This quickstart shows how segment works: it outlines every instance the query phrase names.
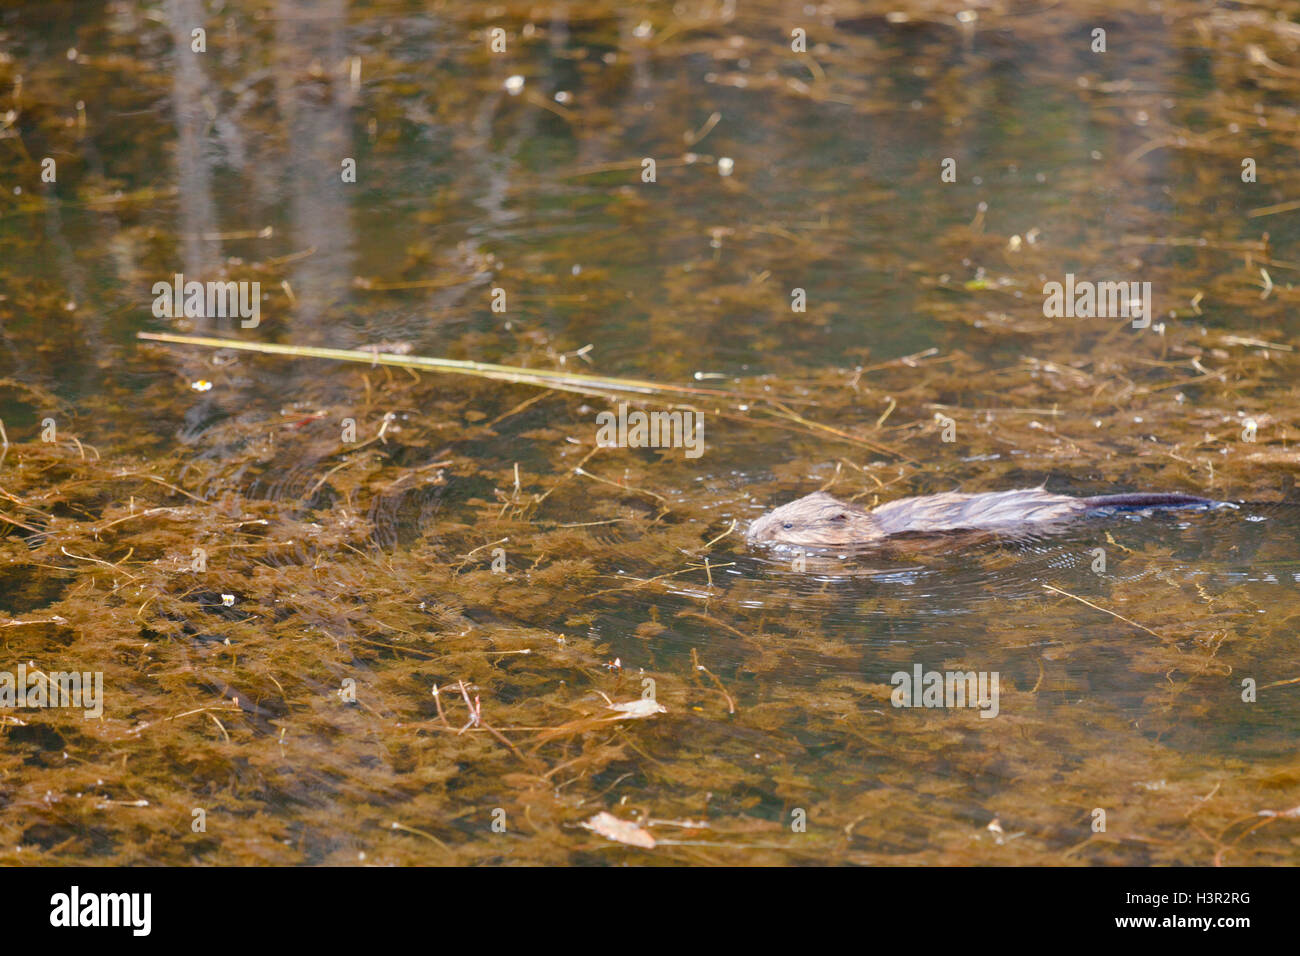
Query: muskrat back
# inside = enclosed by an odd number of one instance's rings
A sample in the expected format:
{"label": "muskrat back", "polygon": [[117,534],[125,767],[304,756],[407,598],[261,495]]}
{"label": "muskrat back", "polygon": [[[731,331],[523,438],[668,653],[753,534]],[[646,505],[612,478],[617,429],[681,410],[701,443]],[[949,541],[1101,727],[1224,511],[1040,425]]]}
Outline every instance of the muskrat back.
{"label": "muskrat back", "polygon": [[816,492],[775,509],[752,522],[747,535],[750,542],[821,548],[872,546],[896,534],[971,531],[1014,532],[1029,529],[1048,530],[1072,518],[1097,510],[1187,507],[1216,507],[1222,503],[1189,495],[1153,493],[1128,494],[1080,498],[1052,493],[1042,487],[1000,492],[967,494],[954,492],[900,499],[869,510],[841,501],[824,492]]}

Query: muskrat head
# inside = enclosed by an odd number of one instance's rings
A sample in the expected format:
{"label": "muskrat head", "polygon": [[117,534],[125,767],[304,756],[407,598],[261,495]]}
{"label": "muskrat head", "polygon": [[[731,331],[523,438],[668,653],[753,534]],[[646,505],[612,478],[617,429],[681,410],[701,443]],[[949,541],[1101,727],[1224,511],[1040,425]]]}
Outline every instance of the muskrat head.
{"label": "muskrat head", "polygon": [[748,529],[747,538],[751,543],[775,544],[819,548],[869,544],[885,536],[869,513],[853,505],[844,503],[824,492],[816,492],[777,508],[755,520]]}

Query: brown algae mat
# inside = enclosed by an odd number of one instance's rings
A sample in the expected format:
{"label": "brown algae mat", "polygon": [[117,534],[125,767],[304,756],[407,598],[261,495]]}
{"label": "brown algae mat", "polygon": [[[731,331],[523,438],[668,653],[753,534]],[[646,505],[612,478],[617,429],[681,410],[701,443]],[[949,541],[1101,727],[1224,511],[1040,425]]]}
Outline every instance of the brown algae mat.
{"label": "brown algae mat", "polygon": [[[811,54],[792,56],[785,5],[588,4],[565,25],[521,5],[446,4],[434,27],[395,1],[304,28],[230,3],[234,28],[268,63],[210,57],[208,89],[148,51],[174,43],[170,27],[123,8],[38,44],[14,21],[0,64],[3,167],[22,191],[0,190],[0,419],[0,670],[102,672],[103,714],[51,708],[0,709],[0,864],[1292,864],[1300,859],[1300,651],[1294,475],[1300,463],[1294,220],[1298,9],[1166,3],[1167,17],[1084,3],[1067,10],[995,3],[960,21],[964,4],[913,1],[895,8],[836,0],[808,17]],[[820,487],[866,504],[908,494],[999,489],[1045,481],[1070,492],[1183,491],[1249,503],[1237,512],[1090,522],[1057,541],[794,568],[743,545],[745,523],[771,506]],[[483,379],[136,341],[140,329],[314,346],[389,350],[737,392],[751,401],[676,394],[706,416],[706,454],[596,447],[595,415],[606,399]],[[262,287],[267,296],[258,330],[151,318],[147,290],[183,260]],[[1151,281],[1156,322],[1045,318],[1042,285],[1065,274]],[[351,146],[365,151],[367,203],[333,205],[294,157],[338,130],[354,45],[362,60]],[[893,708],[889,676],[920,662],[927,668],[1000,672],[1000,710]],[[209,137],[248,165],[235,187],[171,154],[185,136]],[[510,66],[491,60],[482,32],[499,21],[519,45]],[[1127,58],[1090,60],[1086,37],[1097,22]],[[660,156],[659,192],[640,188],[641,156]],[[40,184],[39,157],[60,156],[57,188]],[[938,159],[956,151],[961,183],[939,182]],[[278,115],[276,77],[296,92],[290,117]],[[293,167],[283,210],[270,171]],[[508,317],[490,311],[495,286],[511,290]],[[556,73],[573,98],[558,101],[542,80]],[[792,288],[809,290],[809,312],[791,313]],[[1241,183],[1242,157],[1257,160],[1259,183]],[[336,143],[310,155],[338,169]],[[1162,42],[1123,48],[1126,31]],[[204,102],[239,123],[207,122]],[[203,121],[172,128],[171,108]]]}

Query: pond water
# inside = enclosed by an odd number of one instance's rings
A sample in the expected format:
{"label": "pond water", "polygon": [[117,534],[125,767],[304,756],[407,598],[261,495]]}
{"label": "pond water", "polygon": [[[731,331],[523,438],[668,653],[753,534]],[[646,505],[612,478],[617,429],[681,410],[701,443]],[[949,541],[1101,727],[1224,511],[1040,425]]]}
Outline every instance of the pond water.
{"label": "pond water", "polygon": [[[17,4],[0,11],[0,524],[0,706],[6,673],[98,674],[100,707],[0,707],[0,864],[1282,864],[1300,860],[1300,644],[1297,345],[1299,25],[1283,5],[901,2],[472,3],[171,1]],[[920,543],[850,558],[749,548],[743,529],[763,511],[820,488],[867,506],[914,494],[1037,486],[1069,494],[1179,490],[1241,504],[1236,509],[1095,515],[1052,535]],[[481,377],[136,339],[140,331],[455,359],[658,383],[633,409],[681,408],[704,416],[701,448],[599,447],[597,417],[628,395],[592,386],[586,395]],[[1149,282],[1150,315],[1049,315],[1046,284]],[[898,677],[930,672],[996,676],[997,698],[980,706],[897,706]],[[235,282],[247,310],[185,315],[185,283]]]}

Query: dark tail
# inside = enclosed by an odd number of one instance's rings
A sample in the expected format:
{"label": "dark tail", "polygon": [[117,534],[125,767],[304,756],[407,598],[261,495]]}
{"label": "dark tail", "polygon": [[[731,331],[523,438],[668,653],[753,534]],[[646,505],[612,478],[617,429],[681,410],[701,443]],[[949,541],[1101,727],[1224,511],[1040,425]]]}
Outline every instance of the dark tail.
{"label": "dark tail", "polygon": [[1083,499],[1086,506],[1090,509],[1110,508],[1126,510],[1136,510],[1152,508],[1187,508],[1202,507],[1206,508],[1223,507],[1225,503],[1196,496],[1173,493],[1135,493],[1131,494],[1107,495]]}

